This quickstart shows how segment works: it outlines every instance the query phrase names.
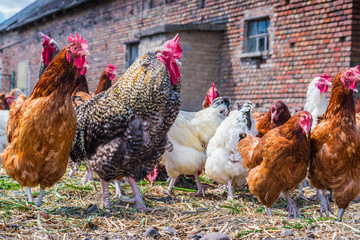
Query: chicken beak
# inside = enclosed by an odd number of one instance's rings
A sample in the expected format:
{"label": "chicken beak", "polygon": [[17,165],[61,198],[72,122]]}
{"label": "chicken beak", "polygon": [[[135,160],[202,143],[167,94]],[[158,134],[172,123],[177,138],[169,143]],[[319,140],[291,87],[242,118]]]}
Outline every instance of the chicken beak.
{"label": "chicken beak", "polygon": [[176,59],[177,66],[178,65],[182,66],[180,65],[182,64],[180,59]]}
{"label": "chicken beak", "polygon": [[332,86],[332,83],[328,81],[326,84],[329,86]]}
{"label": "chicken beak", "polygon": [[90,55],[90,52],[87,50],[83,51],[82,52],[82,56],[85,56]]}
{"label": "chicken beak", "polygon": [[355,92],[358,93],[358,90],[356,88],[352,90]]}

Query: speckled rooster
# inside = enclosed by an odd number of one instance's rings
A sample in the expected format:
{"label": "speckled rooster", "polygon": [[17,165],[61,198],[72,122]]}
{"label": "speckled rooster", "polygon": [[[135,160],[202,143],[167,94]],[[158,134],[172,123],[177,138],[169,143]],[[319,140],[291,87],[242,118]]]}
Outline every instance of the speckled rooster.
{"label": "speckled rooster", "polygon": [[117,82],[106,91],[100,93],[77,108],[78,124],[70,156],[74,162],[86,160],[90,167],[101,179],[104,206],[110,208],[111,204],[108,189],[108,182],[118,177],[127,177],[134,194],[135,207],[140,211],[147,211],[152,209],[147,208],[137,187],[136,181],[143,180],[159,161],[166,148],[171,148],[171,144],[168,140],[167,133],[177,117],[181,103],[180,96],[180,71],[175,60],[182,58],[182,49],[179,44],[179,38],[177,34],[174,39],[167,41],[163,47],[154,50],[137,59]]}

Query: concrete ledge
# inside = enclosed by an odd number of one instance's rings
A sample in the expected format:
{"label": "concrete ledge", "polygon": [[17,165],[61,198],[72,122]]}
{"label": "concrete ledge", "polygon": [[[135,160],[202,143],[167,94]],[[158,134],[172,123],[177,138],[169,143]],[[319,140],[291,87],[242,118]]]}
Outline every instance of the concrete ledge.
{"label": "concrete ledge", "polygon": [[139,33],[135,36],[139,38],[146,37],[159,34],[172,32],[189,31],[225,31],[226,29],[226,25],[224,24],[191,24],[179,25],[169,24],[166,24],[159,26],[145,29],[140,31],[139,32]]}

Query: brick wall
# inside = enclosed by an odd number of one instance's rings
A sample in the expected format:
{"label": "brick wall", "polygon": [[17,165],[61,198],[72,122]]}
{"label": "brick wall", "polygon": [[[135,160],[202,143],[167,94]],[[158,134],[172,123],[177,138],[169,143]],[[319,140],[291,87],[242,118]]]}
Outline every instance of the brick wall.
{"label": "brick wall", "polygon": [[[17,62],[26,59],[30,62],[31,87],[35,86],[37,79],[37,69],[40,56],[41,42],[36,36],[37,31],[48,33],[64,47],[66,43],[66,35],[77,31],[85,36],[90,47],[89,66],[87,77],[91,90],[95,90],[99,76],[108,63],[114,64],[120,71],[124,69],[125,50],[124,43],[138,38],[139,31],[165,24],[225,24],[226,30],[222,33],[207,33],[214,35],[199,41],[200,34],[208,34],[203,32],[182,32],[181,38],[190,45],[196,46],[204,57],[203,61],[199,60],[189,52],[189,58],[198,64],[188,68],[182,65],[182,74],[191,85],[184,84],[183,89],[189,92],[183,98],[200,108],[202,96],[211,83],[205,83],[211,79],[216,82],[222,94],[230,96],[233,100],[242,99],[249,99],[257,103],[257,110],[267,110],[270,103],[279,98],[284,100],[291,107],[302,106],[305,101],[307,83],[320,73],[328,73],[333,76],[339,71],[353,64],[360,63],[359,22],[359,3],[355,0],[324,1],[320,0],[306,1],[298,0],[244,1],[230,0],[226,1],[204,0],[204,7],[199,0],[151,1],[134,1],[116,0],[91,3],[68,12],[53,15],[36,24],[31,24],[12,32],[0,33],[0,51],[2,62],[2,73],[9,74],[17,70]],[[270,57],[256,64],[243,58],[247,20],[267,15],[271,19],[270,38]],[[5,90],[9,84],[4,77],[1,87]],[[209,49],[213,49],[213,57],[205,55]],[[221,57],[218,61],[215,56]]]}

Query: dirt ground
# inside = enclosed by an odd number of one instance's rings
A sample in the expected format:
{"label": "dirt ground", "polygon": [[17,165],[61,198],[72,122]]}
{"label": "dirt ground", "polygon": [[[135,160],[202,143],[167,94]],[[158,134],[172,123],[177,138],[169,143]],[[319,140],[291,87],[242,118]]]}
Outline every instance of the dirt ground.
{"label": "dirt ground", "polygon": [[[344,215],[343,222],[336,222],[334,218],[320,218],[319,203],[312,201],[307,201],[297,198],[298,190],[292,194],[304,219],[288,219],[286,207],[287,201],[281,198],[275,203],[272,209],[274,218],[267,217],[263,207],[259,202],[247,189],[235,192],[236,200],[227,201],[227,192],[220,186],[203,176],[202,181],[207,188],[205,197],[195,196],[196,186],[191,179],[184,179],[173,192],[171,197],[164,193],[167,187],[166,181],[158,182],[152,187],[146,181],[142,181],[138,184],[148,206],[154,209],[152,213],[137,213],[132,204],[126,203],[113,199],[113,209],[103,209],[102,204],[100,182],[96,179],[82,187],[81,180],[84,173],[84,166],[79,171],[74,178],[70,178],[66,175],[53,187],[45,191],[42,207],[38,208],[34,205],[26,202],[26,195],[24,189],[4,174],[0,174],[0,239],[145,239],[145,229],[152,227],[160,233],[159,239],[199,239],[205,234],[213,232],[220,232],[229,235],[230,239],[273,239],[284,238],[307,239],[360,239],[360,203],[352,203]],[[308,186],[305,190],[307,196],[313,195],[316,191]],[[288,228],[294,236],[282,236],[281,232]],[[126,194],[131,194],[131,189],[128,185],[122,184]],[[36,201],[39,192],[39,188],[33,188],[33,195]],[[111,194],[115,195],[115,188],[111,184],[110,189]],[[338,210],[335,204],[330,203],[336,214]]]}

